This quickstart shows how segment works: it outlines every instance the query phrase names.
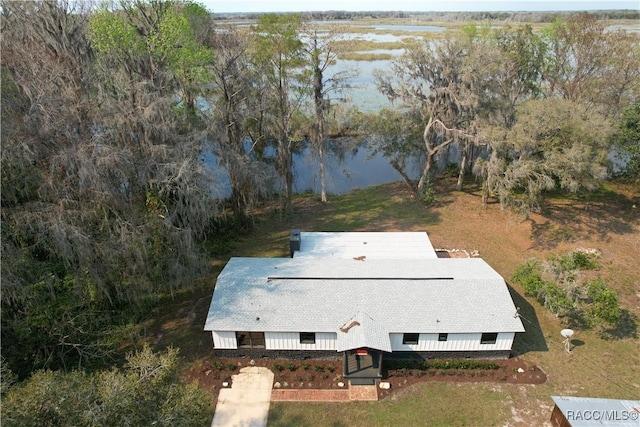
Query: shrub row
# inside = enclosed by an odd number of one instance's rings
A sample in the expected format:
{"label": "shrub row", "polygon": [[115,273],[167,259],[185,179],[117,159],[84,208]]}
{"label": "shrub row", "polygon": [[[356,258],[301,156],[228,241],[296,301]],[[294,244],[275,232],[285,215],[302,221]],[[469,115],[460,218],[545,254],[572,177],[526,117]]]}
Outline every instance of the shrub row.
{"label": "shrub row", "polygon": [[335,371],[334,367],[330,365],[326,366],[320,365],[311,365],[307,363],[303,363],[299,366],[295,364],[290,362],[285,364],[275,363],[272,364],[272,370],[275,372],[281,372],[285,370],[285,369],[292,372],[296,371],[300,367],[302,370],[307,371],[312,367],[315,372],[324,372],[326,371],[331,373]]}
{"label": "shrub row", "polygon": [[455,359],[449,360],[424,360],[426,361],[410,360],[386,361],[385,363],[388,369],[393,369],[397,370],[402,369],[411,369],[418,370],[439,369],[446,370],[453,369],[486,370],[496,370],[501,368],[501,365],[495,362],[490,362],[477,360]]}

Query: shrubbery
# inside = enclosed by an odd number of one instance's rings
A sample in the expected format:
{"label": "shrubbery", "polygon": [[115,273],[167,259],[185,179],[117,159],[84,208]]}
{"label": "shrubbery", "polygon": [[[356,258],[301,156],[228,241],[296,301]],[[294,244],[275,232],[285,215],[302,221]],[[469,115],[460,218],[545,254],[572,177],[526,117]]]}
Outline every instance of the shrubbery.
{"label": "shrubbery", "polygon": [[6,390],[2,397],[2,426],[52,426],[56,425],[99,426],[151,425],[166,426],[201,426],[209,422],[211,415],[210,398],[198,387],[197,383],[185,384],[179,379],[177,350],[170,349],[162,353],[153,353],[148,346],[139,352],[129,355],[123,369],[98,372],[89,374],[81,371],[37,371],[27,380]]}
{"label": "shrubbery", "polygon": [[501,366],[496,362],[477,360],[453,359],[446,359],[442,360],[396,360],[384,361],[388,369],[399,369],[418,370],[422,371],[431,369],[442,370],[454,370],[458,369],[469,370],[495,370],[500,369]]}
{"label": "shrubbery", "polygon": [[[534,297],[546,308],[554,314],[561,317],[567,317],[572,324],[587,327],[606,326],[615,326],[620,319],[621,310],[616,292],[607,286],[604,280],[600,278],[592,281],[581,280],[580,271],[598,269],[598,264],[594,255],[576,251],[564,256],[552,256],[543,264],[538,260],[530,260],[517,268],[511,280],[522,286],[526,294]],[[547,280],[544,276],[551,276]]]}
{"label": "shrubbery", "polygon": [[614,290],[608,288],[602,279],[598,279],[591,282],[586,285],[587,294],[590,300],[590,305],[588,309],[588,313],[591,318],[607,324],[614,325],[621,319],[621,309],[619,305],[617,294]]}

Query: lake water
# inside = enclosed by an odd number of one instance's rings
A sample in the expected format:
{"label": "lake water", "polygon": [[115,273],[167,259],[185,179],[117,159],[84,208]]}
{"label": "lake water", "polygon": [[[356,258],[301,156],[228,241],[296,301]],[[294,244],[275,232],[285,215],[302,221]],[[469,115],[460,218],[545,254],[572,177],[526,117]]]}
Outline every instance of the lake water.
{"label": "lake water", "polygon": [[[326,186],[328,194],[344,194],[354,190],[398,181],[402,179],[400,175],[390,164],[388,160],[381,154],[373,152],[366,143],[355,145],[353,138],[337,138],[330,142],[334,149],[327,152],[324,159],[326,175]],[[311,193],[319,194],[321,190],[319,163],[317,154],[306,145],[293,154],[294,194]],[[210,148],[202,155],[202,160],[211,171],[214,185],[211,191],[215,198],[226,198],[230,196],[230,184],[228,175],[223,165],[219,165],[216,157]],[[408,174],[413,179],[417,179],[420,175],[423,161],[418,159],[413,159],[409,161]],[[282,180],[276,176],[275,168],[269,164],[265,164],[264,168],[268,169],[267,174],[274,175],[274,188],[276,192],[281,192],[283,188]],[[270,147],[265,150],[264,156],[275,162],[276,152],[275,148]]]}
{"label": "lake water", "polygon": [[[365,143],[355,146],[349,138],[331,141],[338,149],[339,154],[330,151],[325,157],[326,182],[328,194],[344,194],[354,190],[382,184],[396,182],[402,179],[400,175],[382,154],[377,154]],[[326,73],[327,77],[344,70],[355,70],[358,74],[346,82],[350,87],[341,93],[329,94],[333,104],[348,102],[363,111],[369,112],[391,107],[391,102],[377,90],[373,70],[390,71],[391,60],[364,61],[346,60],[339,60]],[[320,193],[319,163],[317,156],[306,146],[293,156],[294,186],[294,193]],[[426,26],[383,25],[373,27],[362,27],[363,32],[347,34],[346,39],[362,39],[380,42],[397,42],[411,36],[400,37],[392,34],[378,34],[369,32],[368,28],[380,30],[416,32],[421,31],[444,31],[443,27]],[[203,154],[203,160],[209,167],[214,175],[215,188],[214,193],[216,197],[222,198],[230,196],[229,176],[210,151]],[[422,169],[422,161],[414,158],[408,168],[408,174],[413,179],[417,179]],[[402,49],[387,50],[379,48],[372,53],[388,53],[395,56],[402,54]],[[267,155],[275,157],[274,150],[267,150]]]}
{"label": "lake water", "polygon": [[[378,153],[374,154],[368,146],[364,145],[355,148],[340,156],[330,152],[325,157],[326,182],[328,194],[344,194],[356,189],[399,181],[403,179],[384,156]],[[294,193],[312,193],[319,194],[321,189],[318,156],[311,150],[306,148],[299,154],[294,155],[294,174],[295,178]],[[422,162],[414,158],[409,165],[409,175],[416,180],[420,175]],[[350,143],[346,138],[344,144]],[[340,139],[335,142],[340,143]]]}
{"label": "lake water", "polygon": [[[344,194],[357,189],[401,181],[402,177],[391,165],[387,158],[371,149],[366,140],[358,143],[354,138],[344,137],[330,140],[330,148],[324,156],[327,194]],[[319,194],[321,189],[319,161],[316,153],[305,144],[293,154],[294,194],[310,193]],[[230,196],[230,186],[228,174],[222,165],[218,165],[218,160],[209,148],[202,156],[202,160],[211,170],[212,177],[215,184],[211,191],[215,198],[226,198]],[[272,177],[273,187],[276,192],[283,192],[283,180],[277,176],[274,165],[277,152],[275,147],[266,147],[263,155],[268,162],[263,164],[263,173]],[[455,143],[448,146],[436,160],[435,167],[444,169],[448,163],[458,163],[461,155],[461,148]],[[424,163],[424,158],[408,158],[406,172],[410,179],[415,180],[419,179]],[[245,149],[250,150],[251,144],[248,140]]]}
{"label": "lake water", "polygon": [[[328,152],[325,158],[326,181],[328,194],[344,194],[356,189],[399,181],[403,179],[382,154],[376,153],[365,142],[353,147],[353,141],[347,138],[331,141],[336,150]],[[350,87],[341,93],[330,94],[331,104],[349,103],[362,111],[373,112],[392,107],[390,101],[377,90],[373,70],[390,71],[391,60],[360,61],[350,60],[339,60],[325,73],[328,78],[341,71],[354,70],[358,73],[346,82]],[[307,146],[293,156],[294,186],[294,193],[320,193],[319,163],[317,157]],[[417,32],[431,31],[436,32],[444,31],[445,27],[394,25],[379,25],[375,27],[362,27],[363,33],[348,34],[346,38],[371,40],[378,42],[396,42],[408,38],[389,34],[378,34],[369,32],[371,28],[378,30]],[[215,197],[228,197],[230,192],[229,179],[224,168],[218,165],[215,157],[209,152],[203,155],[203,161],[211,168],[216,184]],[[407,172],[411,179],[418,179],[422,170],[423,159],[411,159]],[[453,146],[440,161],[439,166],[445,166],[447,161],[454,161],[460,155]],[[372,53],[388,53],[395,56],[402,54],[402,49],[387,50],[379,49]],[[275,149],[267,150],[267,156],[275,158]]]}

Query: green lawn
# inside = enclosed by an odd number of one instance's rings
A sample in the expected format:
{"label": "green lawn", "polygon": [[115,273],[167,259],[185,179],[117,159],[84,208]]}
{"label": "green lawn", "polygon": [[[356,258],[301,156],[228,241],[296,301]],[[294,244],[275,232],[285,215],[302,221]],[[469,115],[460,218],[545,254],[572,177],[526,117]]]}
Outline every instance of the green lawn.
{"label": "green lawn", "polygon": [[320,403],[271,403],[268,426],[414,426],[418,425],[441,426],[463,426],[472,424],[486,426],[502,424],[511,411],[505,403],[510,401],[509,391],[487,387],[481,387],[477,384],[452,384],[436,382],[422,384],[399,392],[394,397],[378,402]]}

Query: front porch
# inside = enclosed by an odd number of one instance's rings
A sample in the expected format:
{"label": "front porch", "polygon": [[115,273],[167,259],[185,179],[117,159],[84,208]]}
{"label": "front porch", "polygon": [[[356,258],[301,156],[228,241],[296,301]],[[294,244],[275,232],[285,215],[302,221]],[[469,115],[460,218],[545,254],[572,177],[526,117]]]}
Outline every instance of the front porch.
{"label": "front porch", "polygon": [[375,384],[378,379],[382,378],[381,368],[383,352],[381,351],[369,349],[359,349],[355,350],[348,350],[343,352],[343,377],[351,382],[352,385],[370,385]]}

